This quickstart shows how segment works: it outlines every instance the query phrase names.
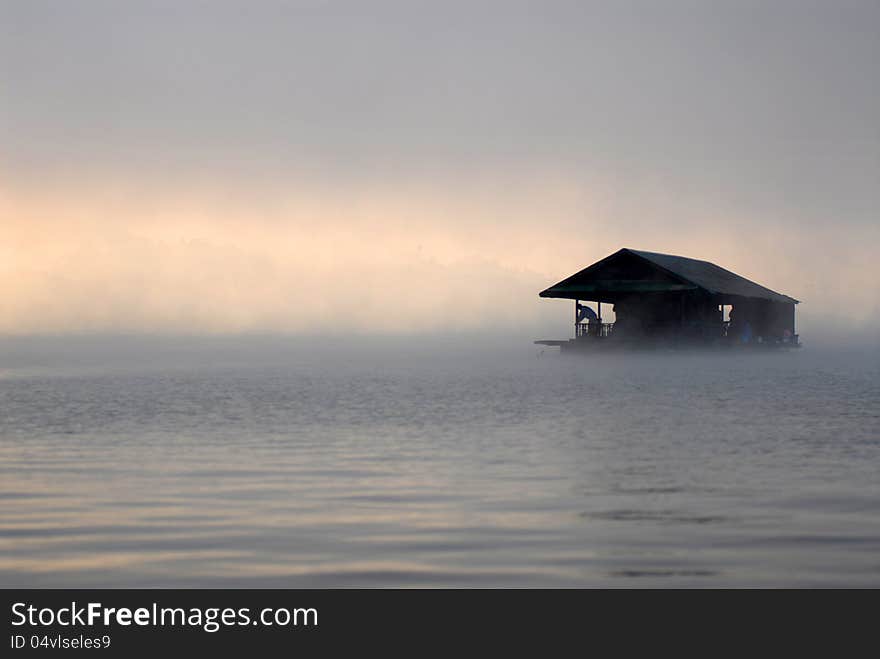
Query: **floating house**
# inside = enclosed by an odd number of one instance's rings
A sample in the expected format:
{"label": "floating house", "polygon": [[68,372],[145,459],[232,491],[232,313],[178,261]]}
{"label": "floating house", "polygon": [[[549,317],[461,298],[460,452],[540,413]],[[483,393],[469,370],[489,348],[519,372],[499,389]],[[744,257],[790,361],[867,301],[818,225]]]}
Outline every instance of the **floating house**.
{"label": "floating house", "polygon": [[[540,292],[542,298],[562,298],[574,301],[574,338],[563,340],[540,340],[536,344],[558,346],[563,350],[607,348],[614,346],[631,347],[716,345],[734,347],[799,347],[799,339],[795,329],[795,306],[800,301],[769,289],[710,262],[683,257],[624,248]],[[605,315],[613,315],[613,322],[606,322]]]}

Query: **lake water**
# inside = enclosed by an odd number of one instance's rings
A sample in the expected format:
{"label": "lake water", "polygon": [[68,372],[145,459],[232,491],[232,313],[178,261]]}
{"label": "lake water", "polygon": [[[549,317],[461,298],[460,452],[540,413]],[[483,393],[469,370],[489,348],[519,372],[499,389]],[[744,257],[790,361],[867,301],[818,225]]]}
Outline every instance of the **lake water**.
{"label": "lake water", "polygon": [[880,586],[880,354],[875,350],[748,355],[648,354],[589,358],[564,356],[521,342],[447,340],[326,342],[253,338],[236,340],[5,340],[0,353],[0,586],[115,587],[660,586]]}

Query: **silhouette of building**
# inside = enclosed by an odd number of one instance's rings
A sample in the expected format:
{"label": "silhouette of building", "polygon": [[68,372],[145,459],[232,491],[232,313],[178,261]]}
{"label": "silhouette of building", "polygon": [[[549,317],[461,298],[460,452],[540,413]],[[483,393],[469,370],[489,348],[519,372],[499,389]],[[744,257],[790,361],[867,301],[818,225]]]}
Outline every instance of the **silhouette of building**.
{"label": "silhouette of building", "polygon": [[[624,248],[540,292],[540,297],[572,299],[575,303],[575,337],[569,340],[535,342],[544,345],[557,345],[564,349],[646,345],[709,345],[779,347],[795,347],[800,344],[795,329],[795,306],[800,301],[769,289],[710,262],[689,258]],[[607,317],[610,305],[615,322],[607,322],[603,315],[603,305]],[[586,302],[595,303],[596,312],[585,313]]]}

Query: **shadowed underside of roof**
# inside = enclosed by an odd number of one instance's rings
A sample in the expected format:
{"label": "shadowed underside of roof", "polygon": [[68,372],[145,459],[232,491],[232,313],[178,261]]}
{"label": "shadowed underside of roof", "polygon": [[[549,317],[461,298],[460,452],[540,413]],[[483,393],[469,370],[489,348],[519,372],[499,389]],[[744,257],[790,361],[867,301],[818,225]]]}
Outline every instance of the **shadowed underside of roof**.
{"label": "shadowed underside of roof", "polygon": [[613,298],[628,294],[684,291],[701,289],[712,295],[724,298],[733,297],[768,300],[775,302],[794,304],[799,303],[796,299],[778,293],[707,261],[624,248],[615,253],[541,292],[540,297],[590,299]]}

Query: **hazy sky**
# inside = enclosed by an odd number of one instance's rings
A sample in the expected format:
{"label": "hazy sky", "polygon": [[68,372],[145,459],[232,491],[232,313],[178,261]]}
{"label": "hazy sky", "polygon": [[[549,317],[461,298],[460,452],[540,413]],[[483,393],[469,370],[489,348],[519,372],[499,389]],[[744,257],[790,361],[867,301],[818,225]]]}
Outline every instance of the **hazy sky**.
{"label": "hazy sky", "polygon": [[568,330],[569,305],[537,299],[537,291],[622,246],[707,258],[799,299],[800,330],[842,327],[873,332],[880,322],[880,84],[880,2],[754,2],[331,2],[53,2],[0,0],[0,333],[111,331],[413,331],[510,327]]}

